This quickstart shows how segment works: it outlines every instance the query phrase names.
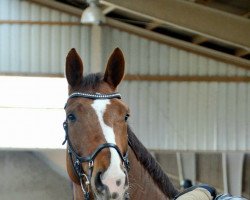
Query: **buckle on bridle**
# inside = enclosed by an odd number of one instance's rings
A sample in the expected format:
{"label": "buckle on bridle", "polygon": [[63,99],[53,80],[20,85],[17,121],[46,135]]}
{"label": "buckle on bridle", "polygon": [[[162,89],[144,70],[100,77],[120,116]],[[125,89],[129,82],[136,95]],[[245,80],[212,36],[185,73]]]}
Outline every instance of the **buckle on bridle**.
{"label": "buckle on bridle", "polygon": [[94,166],[94,161],[92,159],[89,163],[89,168],[93,168]]}
{"label": "buckle on bridle", "polygon": [[128,172],[130,169],[130,163],[128,159],[126,158],[124,158],[123,165],[126,169]]}
{"label": "buckle on bridle", "polygon": [[[80,182],[81,188],[82,190],[84,195],[84,199],[89,200],[90,196],[89,197],[90,187],[90,181],[87,176],[86,174],[82,173],[80,177]],[[83,176],[85,179],[85,186],[84,188],[83,180]]]}

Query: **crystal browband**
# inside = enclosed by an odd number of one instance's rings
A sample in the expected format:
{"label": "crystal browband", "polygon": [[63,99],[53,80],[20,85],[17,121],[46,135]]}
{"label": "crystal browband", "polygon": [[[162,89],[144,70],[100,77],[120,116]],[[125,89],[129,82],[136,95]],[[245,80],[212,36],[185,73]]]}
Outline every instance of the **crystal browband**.
{"label": "crystal browband", "polygon": [[92,99],[111,99],[116,98],[121,99],[121,97],[120,93],[103,94],[99,93],[85,93],[75,92],[71,94],[70,94],[68,98],[68,99],[76,97],[80,97]]}
{"label": "crystal browband", "polygon": [[[119,93],[102,94],[100,93],[87,93],[75,92],[71,94],[70,94],[68,98],[68,100],[72,98],[79,97],[91,99],[95,100],[98,99],[111,99],[116,98],[121,99],[121,94]],[[67,102],[64,107],[64,110],[67,106]]]}

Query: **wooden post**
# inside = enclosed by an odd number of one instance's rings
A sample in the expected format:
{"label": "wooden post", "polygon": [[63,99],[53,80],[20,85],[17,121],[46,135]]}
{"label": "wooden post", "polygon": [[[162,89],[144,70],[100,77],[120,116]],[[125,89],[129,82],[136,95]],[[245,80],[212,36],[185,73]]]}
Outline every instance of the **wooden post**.
{"label": "wooden post", "polygon": [[191,152],[187,153],[183,153],[181,154],[182,162],[183,175],[184,179],[188,179],[192,181],[193,184],[197,183],[196,182],[196,165],[195,154],[194,152]]}
{"label": "wooden post", "polygon": [[176,152],[177,165],[178,169],[179,179],[179,183],[181,183],[182,182],[184,178],[183,173],[182,163],[181,156],[180,152]]}
{"label": "wooden post", "polygon": [[229,192],[228,189],[228,184],[227,169],[227,156],[225,152],[223,153],[222,154],[222,165],[223,179],[223,183],[224,193],[228,193]]}
{"label": "wooden post", "polygon": [[229,152],[231,153],[227,153],[227,173],[228,179],[227,177],[228,183],[228,192],[233,195],[238,195],[239,197],[242,193],[242,180],[243,170],[244,156],[244,152]]}

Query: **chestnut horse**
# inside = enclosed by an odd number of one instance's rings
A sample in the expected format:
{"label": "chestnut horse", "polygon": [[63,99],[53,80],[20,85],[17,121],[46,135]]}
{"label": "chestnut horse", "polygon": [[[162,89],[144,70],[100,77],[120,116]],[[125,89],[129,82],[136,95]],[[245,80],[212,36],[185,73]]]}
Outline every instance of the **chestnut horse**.
{"label": "chestnut horse", "polygon": [[153,199],[157,200],[172,199],[176,196],[178,192],[155,160],[133,133],[127,123],[129,115],[129,108],[121,99],[121,95],[116,91],[117,87],[124,77],[124,68],[125,63],[123,55],[120,49],[116,48],[108,60],[104,74],[99,73],[86,75],[83,74],[83,65],[81,59],[75,49],[71,49],[66,59],[66,76],[68,84],[68,89],[69,97],[65,106],[66,116],[66,120],[64,124],[66,135],[64,143],[67,141],[67,149],[68,153],[66,157],[68,174],[73,183],[73,194],[75,200],[92,199],[141,199]]}

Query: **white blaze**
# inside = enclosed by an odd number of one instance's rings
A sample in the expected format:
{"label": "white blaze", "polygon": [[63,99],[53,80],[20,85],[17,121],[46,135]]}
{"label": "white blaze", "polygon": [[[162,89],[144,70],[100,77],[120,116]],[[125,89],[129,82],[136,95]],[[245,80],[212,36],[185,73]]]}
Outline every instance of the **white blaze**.
{"label": "white blaze", "polygon": [[[111,153],[111,156],[110,165],[102,177],[102,182],[109,187],[110,193],[116,192],[119,194],[123,193],[125,182],[125,174],[122,170],[120,166],[121,166],[121,160],[119,155],[117,151],[113,148],[109,148]],[[112,127],[106,125],[103,118],[106,108],[107,105],[110,104],[110,100],[94,100],[92,106],[94,109],[96,113],[101,127],[105,138],[108,143],[111,143],[116,144],[115,139],[115,135]],[[116,181],[120,181],[120,185],[118,186],[117,187]]]}

